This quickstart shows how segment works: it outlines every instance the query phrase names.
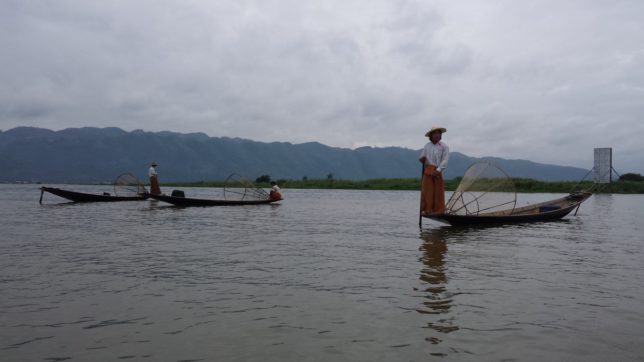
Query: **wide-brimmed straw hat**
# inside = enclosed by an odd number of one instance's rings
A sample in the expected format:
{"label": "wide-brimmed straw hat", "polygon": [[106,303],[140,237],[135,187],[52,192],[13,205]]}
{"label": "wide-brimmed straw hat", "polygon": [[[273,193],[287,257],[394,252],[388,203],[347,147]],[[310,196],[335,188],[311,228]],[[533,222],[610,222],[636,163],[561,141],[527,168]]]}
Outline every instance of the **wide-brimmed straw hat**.
{"label": "wide-brimmed straw hat", "polygon": [[441,133],[445,133],[447,131],[446,128],[433,126],[428,132],[426,132],[425,136],[428,137],[434,132],[436,131],[440,131]]}

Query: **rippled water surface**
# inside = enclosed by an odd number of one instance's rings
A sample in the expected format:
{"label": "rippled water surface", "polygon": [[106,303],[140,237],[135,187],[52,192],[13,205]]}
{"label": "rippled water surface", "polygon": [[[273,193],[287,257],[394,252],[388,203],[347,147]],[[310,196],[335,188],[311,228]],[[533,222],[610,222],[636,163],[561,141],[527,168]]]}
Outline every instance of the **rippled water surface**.
{"label": "rippled water surface", "polygon": [[[644,361],[644,197],[640,195],[595,195],[581,206],[578,214],[560,222],[479,228],[456,228],[425,220],[422,232],[418,227],[418,192],[397,191],[285,190],[286,200],[278,205],[196,208],[177,208],[153,201],[117,203],[73,204],[46,193],[43,205],[38,205],[39,191],[36,185],[0,185],[0,361],[106,361],[115,360],[188,361],[377,361],[477,360]],[[219,197],[222,190],[185,188],[186,196]],[[107,187],[65,185],[67,189],[90,192],[110,191]],[[522,202],[541,201],[561,195],[521,195]]]}

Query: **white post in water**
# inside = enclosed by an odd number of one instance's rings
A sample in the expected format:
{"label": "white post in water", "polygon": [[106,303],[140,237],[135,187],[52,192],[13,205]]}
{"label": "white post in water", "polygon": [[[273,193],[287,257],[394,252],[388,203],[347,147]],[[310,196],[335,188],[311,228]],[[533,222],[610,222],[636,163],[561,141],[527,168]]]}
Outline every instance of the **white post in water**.
{"label": "white post in water", "polygon": [[594,148],[594,165],[593,169],[594,177],[594,182],[600,184],[612,183],[612,148]]}

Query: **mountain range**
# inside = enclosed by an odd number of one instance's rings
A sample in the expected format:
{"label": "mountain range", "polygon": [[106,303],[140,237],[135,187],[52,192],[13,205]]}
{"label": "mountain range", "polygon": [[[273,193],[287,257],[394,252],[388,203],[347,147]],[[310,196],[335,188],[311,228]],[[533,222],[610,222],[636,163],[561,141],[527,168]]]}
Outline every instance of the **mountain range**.
{"label": "mountain range", "polygon": [[[353,149],[331,147],[317,142],[294,144],[283,142],[264,143],[241,138],[211,137],[203,133],[149,132],[138,130],[128,132],[118,128],[71,128],[58,131],[31,127],[17,127],[0,133],[0,182],[92,183],[113,181],[121,173],[130,172],[142,180],[147,180],[147,170],[151,161],[157,161],[160,182],[224,180],[233,172],[252,180],[261,175],[269,175],[274,179],[322,179],[330,177],[336,179],[359,180],[378,178],[418,178],[422,168],[417,159],[421,151],[395,147],[374,148],[368,147]],[[510,160],[492,157],[474,158],[452,150],[448,167],[445,174],[446,179],[461,176],[472,163],[482,160],[492,161],[511,176],[549,181],[580,180],[588,173],[588,169],[536,163],[526,160]]]}

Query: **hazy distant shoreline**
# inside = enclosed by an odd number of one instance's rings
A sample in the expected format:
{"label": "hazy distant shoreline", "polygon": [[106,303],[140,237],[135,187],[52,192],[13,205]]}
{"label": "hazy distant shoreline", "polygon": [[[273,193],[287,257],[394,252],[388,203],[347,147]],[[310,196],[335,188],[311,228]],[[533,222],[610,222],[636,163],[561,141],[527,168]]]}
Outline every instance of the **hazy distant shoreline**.
{"label": "hazy distant shoreline", "polygon": [[[278,181],[281,188],[302,189],[337,189],[360,190],[420,190],[420,179],[373,179],[360,181],[344,180],[332,180],[322,179],[320,180],[284,180]],[[575,181],[555,181],[551,182],[528,179],[518,178],[513,180],[517,192],[528,193],[567,193],[572,191],[587,190],[593,188],[594,183],[590,181],[579,182]],[[604,185],[602,189],[592,191],[599,193],[630,193],[637,194],[644,193],[644,182],[619,181],[608,185]],[[163,187],[224,187],[226,183],[222,181],[203,181],[201,182],[184,182],[162,183]],[[458,185],[460,178],[445,181],[445,190],[454,191]],[[271,186],[267,183],[257,183],[256,186],[267,188]]]}
{"label": "hazy distant shoreline", "polygon": [[[594,184],[592,181],[551,181],[553,182],[521,178],[514,178],[514,183],[517,192],[526,193],[568,193],[573,191],[588,190],[598,193],[644,194],[644,182],[632,181],[616,181],[609,185],[604,185],[598,190],[593,188]],[[288,189],[335,189],[358,190],[402,190],[411,191],[420,189],[420,179],[373,179],[357,181],[351,180],[340,180],[314,179],[312,180],[278,180],[280,187]],[[199,187],[209,187],[222,188],[226,186],[226,181],[199,181],[197,182],[175,182],[161,183],[162,188]],[[0,184],[25,184],[38,185],[57,184],[80,185],[113,185],[109,182],[93,183],[84,183],[26,182],[0,182]],[[446,191],[454,191],[461,179],[459,178],[444,181]],[[254,183],[259,187],[267,189],[271,186],[267,183]]]}

